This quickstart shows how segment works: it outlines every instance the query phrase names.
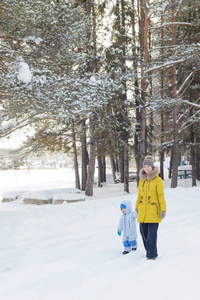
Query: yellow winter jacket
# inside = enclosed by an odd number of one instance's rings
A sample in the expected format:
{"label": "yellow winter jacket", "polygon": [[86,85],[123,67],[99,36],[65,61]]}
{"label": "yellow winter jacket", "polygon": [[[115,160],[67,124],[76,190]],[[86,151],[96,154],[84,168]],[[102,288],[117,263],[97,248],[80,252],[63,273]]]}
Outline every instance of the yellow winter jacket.
{"label": "yellow winter jacket", "polygon": [[147,175],[145,174],[144,169],[141,169],[140,174],[139,172],[140,179],[139,184],[138,195],[136,204],[135,208],[138,210],[138,214],[137,221],[140,223],[160,223],[161,221],[161,211],[166,211],[166,204],[164,194],[164,188],[162,180],[159,176],[159,171],[158,167],[156,167]]}

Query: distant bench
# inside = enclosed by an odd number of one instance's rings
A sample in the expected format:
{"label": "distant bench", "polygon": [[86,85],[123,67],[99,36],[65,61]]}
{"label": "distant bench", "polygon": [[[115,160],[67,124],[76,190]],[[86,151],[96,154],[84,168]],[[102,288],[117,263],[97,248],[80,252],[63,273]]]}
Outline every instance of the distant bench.
{"label": "distant bench", "polygon": [[179,166],[178,169],[178,177],[181,179],[185,178],[183,179],[189,178],[192,174],[192,166],[190,165],[182,165],[184,166]]}
{"label": "distant bench", "polygon": [[[136,181],[137,180],[137,176],[136,172],[129,172],[128,177],[128,181],[131,182]],[[120,176],[119,174],[117,178],[116,178],[114,183],[120,183],[121,181]]]}
{"label": "distant bench", "polygon": [[135,172],[129,172],[129,182],[132,182],[137,180],[137,173]]}

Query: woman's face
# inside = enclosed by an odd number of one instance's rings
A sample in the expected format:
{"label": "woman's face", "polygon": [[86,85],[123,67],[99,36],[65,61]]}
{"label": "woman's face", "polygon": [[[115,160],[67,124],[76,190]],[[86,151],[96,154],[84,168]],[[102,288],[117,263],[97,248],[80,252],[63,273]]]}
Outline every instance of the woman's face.
{"label": "woman's face", "polygon": [[148,174],[152,171],[152,167],[148,165],[144,165],[144,170],[146,174]]}

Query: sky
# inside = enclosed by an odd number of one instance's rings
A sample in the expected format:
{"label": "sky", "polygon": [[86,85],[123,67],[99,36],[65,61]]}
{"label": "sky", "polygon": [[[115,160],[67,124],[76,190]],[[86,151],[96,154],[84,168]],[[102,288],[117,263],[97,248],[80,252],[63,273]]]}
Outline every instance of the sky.
{"label": "sky", "polygon": [[35,205],[23,204],[23,197],[28,192],[32,192],[32,197],[39,198],[62,193],[62,197],[68,198],[75,193],[73,171],[69,169],[58,169],[56,170],[36,170],[0,171],[1,186],[0,191],[1,197],[18,195],[18,199],[11,202],[0,202],[0,230],[1,234],[0,255],[1,259],[0,268],[0,299],[5,300],[56,300],[111,300],[131,299],[150,300],[177,300],[200,299],[199,283],[200,279],[200,258],[199,254],[200,242],[199,234],[200,228],[200,184],[196,187],[191,187],[191,179],[182,179],[178,181],[179,186],[171,190],[169,179],[164,180],[165,194],[167,205],[167,216],[160,225],[158,232],[158,257],[156,261],[147,261],[137,223],[138,241],[138,250],[122,256],[123,249],[122,240],[117,234],[118,223],[121,216],[120,203],[124,200],[130,200],[134,208],[137,196],[137,187],[135,182],[130,183],[130,194],[124,193],[122,184],[113,184],[111,175],[107,175],[107,182],[102,188],[94,187],[94,197],[85,197],[85,201],[74,203],[64,203],[60,205],[51,204],[47,205]]}

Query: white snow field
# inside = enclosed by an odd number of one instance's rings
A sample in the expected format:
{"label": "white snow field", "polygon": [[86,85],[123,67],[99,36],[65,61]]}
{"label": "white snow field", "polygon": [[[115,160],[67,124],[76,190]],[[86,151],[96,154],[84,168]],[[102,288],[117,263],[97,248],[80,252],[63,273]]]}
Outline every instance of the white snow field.
{"label": "white snow field", "polygon": [[164,180],[167,209],[167,215],[159,227],[158,236],[158,250],[159,258],[155,261],[146,261],[145,254],[137,223],[138,235],[138,250],[126,255],[122,255],[123,248],[121,238],[117,234],[117,228],[121,213],[119,206],[122,200],[130,200],[134,208],[137,195],[136,182],[130,183],[130,194],[123,192],[123,184],[112,184],[111,180],[101,188],[94,187],[94,196],[89,198],[82,202],[71,203],[40,205],[23,204],[22,197],[24,191],[44,195],[44,193],[60,191],[67,194],[74,186],[74,172],[64,169],[57,170],[7,171],[0,171],[1,188],[0,194],[7,192],[19,194],[18,200],[10,202],[0,202],[0,300],[119,300],[123,299],[154,300],[187,300],[200,300],[200,186],[191,188],[191,179],[185,179],[179,180],[179,187],[171,190],[169,179]]}

